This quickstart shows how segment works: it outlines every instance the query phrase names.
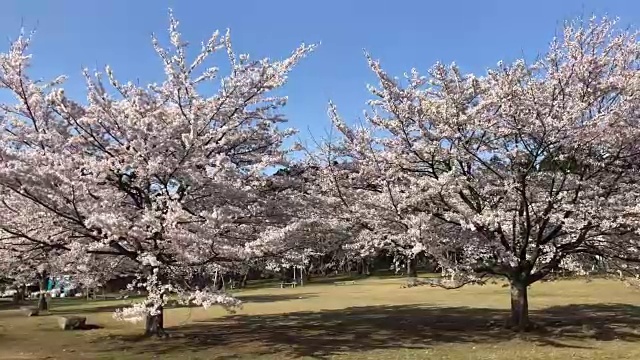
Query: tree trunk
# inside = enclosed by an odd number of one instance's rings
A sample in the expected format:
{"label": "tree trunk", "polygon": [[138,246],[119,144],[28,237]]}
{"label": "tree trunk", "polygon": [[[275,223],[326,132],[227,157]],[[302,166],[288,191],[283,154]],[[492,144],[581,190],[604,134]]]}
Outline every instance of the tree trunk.
{"label": "tree trunk", "polygon": [[39,289],[38,310],[41,311],[47,311],[49,308],[49,306],[46,295],[47,289],[48,275],[45,270],[40,274],[39,281]]}
{"label": "tree trunk", "polygon": [[414,256],[414,258],[407,259],[407,276],[409,277],[413,277],[413,278],[417,277],[417,260]]}
{"label": "tree trunk", "polygon": [[49,307],[48,304],[48,302],[46,298],[46,294],[44,293],[40,293],[38,301],[38,310],[41,311],[47,311]]}
{"label": "tree trunk", "polygon": [[164,327],[163,322],[163,306],[158,309],[159,313],[155,315],[146,317],[145,326],[145,336],[156,336],[160,337],[165,335]]}
{"label": "tree trunk", "polygon": [[528,330],[530,326],[529,315],[528,302],[527,285],[521,282],[515,282],[511,281],[511,309],[510,326],[519,331],[524,331]]}
{"label": "tree trunk", "polygon": [[16,292],[13,296],[13,303],[16,304],[20,304],[24,302],[26,297],[26,285],[23,285],[16,287]]}
{"label": "tree trunk", "polygon": [[305,269],[304,273],[304,277],[305,283],[307,283],[309,282],[311,278],[311,274],[314,269],[313,265],[312,264],[306,269]]}
{"label": "tree trunk", "polygon": [[241,288],[245,288],[247,285],[247,283],[249,272],[248,270],[247,272],[245,272],[239,287]]}
{"label": "tree trunk", "polygon": [[224,285],[223,280],[223,276],[218,274],[216,271],[214,278],[214,282],[213,287],[214,285],[214,290],[219,291],[220,291],[223,289]]}

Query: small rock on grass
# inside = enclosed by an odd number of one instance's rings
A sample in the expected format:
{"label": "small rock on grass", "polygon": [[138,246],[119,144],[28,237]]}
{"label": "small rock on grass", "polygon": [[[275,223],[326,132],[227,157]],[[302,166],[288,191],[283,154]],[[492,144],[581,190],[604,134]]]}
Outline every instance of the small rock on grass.
{"label": "small rock on grass", "polygon": [[58,324],[62,330],[75,330],[84,328],[86,325],[86,317],[74,316],[63,316],[58,318]]}
{"label": "small rock on grass", "polygon": [[19,309],[28,317],[34,316],[38,316],[39,315],[39,311],[37,307],[25,306],[24,306]]}

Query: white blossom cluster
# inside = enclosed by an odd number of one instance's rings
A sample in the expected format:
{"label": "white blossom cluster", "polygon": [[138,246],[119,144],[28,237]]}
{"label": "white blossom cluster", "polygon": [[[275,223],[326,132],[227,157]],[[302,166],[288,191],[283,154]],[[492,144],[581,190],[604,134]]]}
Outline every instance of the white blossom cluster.
{"label": "white blossom cluster", "polygon": [[[31,34],[22,34],[0,58],[0,91],[10,94],[16,101],[0,103],[0,269],[12,269],[6,274],[22,282],[34,273],[36,266],[45,264],[54,275],[69,275],[85,287],[93,287],[121,275],[137,275],[135,289],[148,294],[145,301],[117,312],[117,318],[138,320],[161,310],[171,296],[179,296],[190,303],[207,307],[217,303],[230,309],[240,304],[225,294],[196,287],[191,280],[197,273],[211,280],[215,274],[260,259],[276,258],[301,248],[298,233],[314,220],[304,210],[306,202],[295,179],[289,176],[267,176],[275,168],[288,167],[290,150],[282,144],[296,131],[282,127],[286,121],[280,112],[287,99],[273,93],[286,83],[289,73],[315,46],[303,44],[282,60],[258,59],[233,52],[230,34],[214,33],[193,57],[178,29],[178,21],[170,14],[168,47],[155,35],[151,41],[166,75],[162,82],[147,85],[119,80],[114,69],[107,67],[102,73],[85,70],[86,100],[72,100],[64,90],[64,76],[49,82],[29,78]],[[220,55],[229,62],[229,73],[225,74],[210,62]]]}
{"label": "white blossom cluster", "polygon": [[[146,293],[146,300],[115,312],[118,319],[136,321],[161,314],[171,300],[204,307],[220,305],[233,311],[241,303],[210,284],[220,274],[257,267],[273,270],[306,268],[322,257],[328,267],[385,253],[394,257],[396,268],[424,253],[443,269],[442,287],[482,283],[487,275],[503,276],[521,289],[562,269],[584,274],[600,269],[638,273],[632,262],[640,260],[640,126],[640,46],[637,33],[617,30],[617,21],[605,18],[566,24],[562,35],[552,41],[547,53],[534,61],[501,62],[481,76],[463,73],[457,65],[436,64],[424,75],[413,69],[400,80],[384,72],[381,63],[367,54],[368,64],[379,84],[367,86],[373,97],[363,125],[349,126],[331,102],[328,113],[336,131],[313,150],[297,142],[290,148],[283,146],[296,131],[285,127],[281,109],[288,99],[274,94],[285,84],[290,72],[315,46],[303,45],[283,60],[257,59],[233,52],[230,34],[214,33],[193,58],[178,29],[178,22],[171,14],[168,47],[154,36],[151,41],[164,70],[164,81],[145,85],[118,80],[113,69],[92,73],[85,69],[86,101],[73,100],[65,93],[63,76],[47,82],[29,78],[31,35],[22,34],[0,58],[0,89],[16,100],[0,103],[0,271],[22,284],[35,272],[69,275],[88,288],[125,274],[137,277],[130,289]],[[208,63],[221,53],[229,61],[229,74]],[[307,152],[303,160],[292,162],[291,154],[300,150]]]}
{"label": "white blossom cluster", "polygon": [[526,286],[562,268],[582,275],[597,267],[593,264],[604,259],[612,270],[625,262],[640,260],[638,167],[640,151],[640,46],[636,32],[618,30],[616,19],[595,19],[567,23],[561,36],[553,40],[547,53],[531,63],[522,59],[509,64],[501,62],[481,76],[463,73],[457,65],[435,64],[424,76],[414,69],[401,80],[385,73],[380,62],[367,55],[368,64],[380,83],[368,87],[373,97],[363,125],[349,126],[331,102],[328,113],[336,130],[308,159],[318,169],[318,185],[333,207],[333,219],[352,226],[352,243],[344,246],[365,257],[379,249],[398,255],[403,262],[422,252],[441,265],[446,278],[451,271],[468,283],[487,275],[499,275]]}

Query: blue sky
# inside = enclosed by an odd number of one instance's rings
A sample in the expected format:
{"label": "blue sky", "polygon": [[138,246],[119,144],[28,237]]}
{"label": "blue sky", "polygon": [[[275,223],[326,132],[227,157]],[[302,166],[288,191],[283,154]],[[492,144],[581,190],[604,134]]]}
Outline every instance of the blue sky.
{"label": "blue sky", "polygon": [[61,74],[69,75],[68,92],[82,96],[81,66],[102,68],[107,62],[114,68],[120,80],[141,80],[145,82],[161,80],[162,66],[155,56],[149,40],[150,32],[165,35],[167,26],[167,9],[171,7],[180,21],[185,39],[197,45],[216,29],[231,29],[236,52],[251,54],[253,58],[266,56],[277,58],[286,56],[301,42],[322,42],[321,46],[293,72],[285,93],[291,98],[286,110],[291,125],[301,129],[303,137],[307,137],[308,129],[321,137],[329,123],[326,115],[327,101],[334,100],[345,118],[352,121],[360,116],[369,96],[364,85],[374,80],[364,61],[362,49],[366,48],[392,74],[399,75],[413,67],[425,72],[435,61],[456,62],[467,72],[481,73],[501,59],[510,60],[523,56],[530,58],[544,50],[563,20],[590,14],[620,16],[623,24],[640,25],[640,1],[616,0],[460,1],[376,0],[360,1],[338,0],[313,1],[287,0],[199,1],[134,0],[88,1],[4,0],[0,17],[0,33],[7,39],[17,36],[22,23],[27,29],[38,28],[34,44],[34,76],[51,77]]}

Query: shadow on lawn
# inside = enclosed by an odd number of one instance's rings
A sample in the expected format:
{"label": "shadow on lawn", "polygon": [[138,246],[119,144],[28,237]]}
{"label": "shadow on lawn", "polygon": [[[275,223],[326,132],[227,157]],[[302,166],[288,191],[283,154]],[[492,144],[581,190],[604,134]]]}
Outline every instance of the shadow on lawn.
{"label": "shadow on lawn", "polygon": [[[52,312],[56,315],[88,314],[106,312],[113,312],[117,309],[123,308],[143,299],[142,297],[138,299],[134,299],[122,300],[122,302],[99,306],[98,303],[87,302],[88,307],[80,308],[72,308],[68,309],[64,307],[60,310],[53,308]],[[311,298],[317,295],[310,293],[305,293],[303,294],[289,294],[267,295],[245,295],[239,294],[235,296],[245,303],[256,303],[273,302],[286,301]],[[165,308],[168,309],[173,309],[191,307],[197,308],[199,306],[190,306],[179,304],[174,304]]]}
{"label": "shadow on lawn", "polygon": [[241,294],[234,295],[244,303],[267,303],[274,302],[295,300],[302,299],[307,299],[312,298],[318,296],[313,293],[284,294],[270,295],[245,295]]}
{"label": "shadow on lawn", "polygon": [[196,323],[170,329],[170,339],[140,341],[139,337],[112,337],[112,346],[146,354],[152,353],[160,355],[188,350],[202,351],[219,347],[238,349],[245,355],[285,354],[289,356],[310,356],[321,358],[342,353],[397,348],[423,348],[442,343],[497,343],[510,340],[517,336],[542,345],[560,347],[581,347],[562,342],[585,339],[640,341],[640,333],[636,334],[632,328],[640,326],[640,307],[621,304],[597,304],[593,305],[573,305],[553,307],[532,313],[533,320],[543,325],[543,329],[530,333],[518,335],[497,325],[502,324],[507,314],[505,310],[459,307],[382,306],[356,307],[318,312],[300,312],[285,314],[257,315],[235,315],[209,321]]}
{"label": "shadow on lawn", "polygon": [[9,299],[1,299],[0,302],[0,311],[9,310],[16,310],[23,306],[32,306],[37,303],[34,301],[29,301],[25,300],[25,301],[19,303],[15,303]]}

